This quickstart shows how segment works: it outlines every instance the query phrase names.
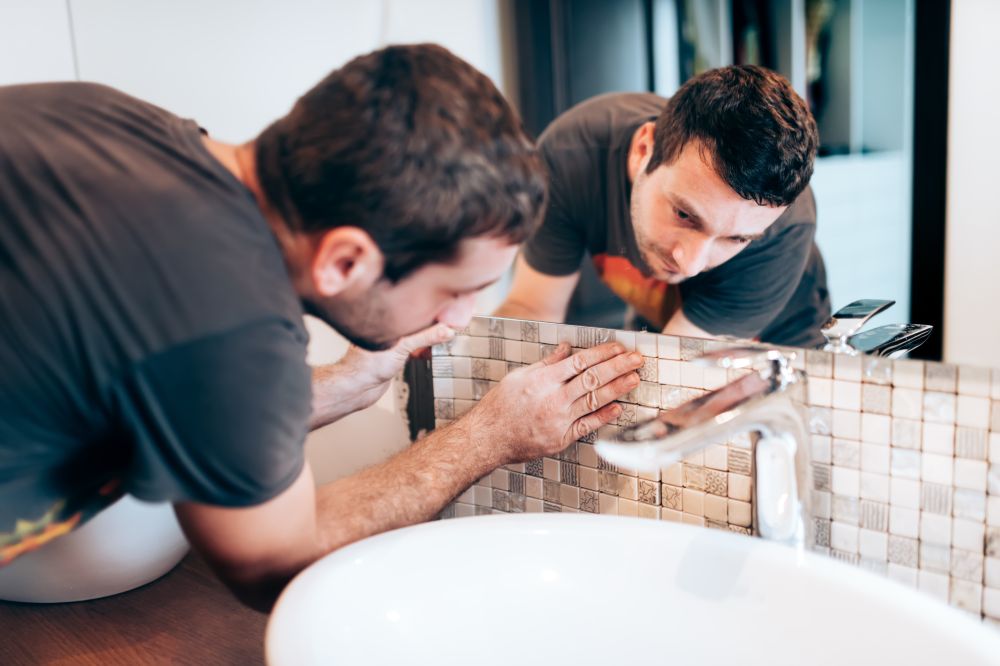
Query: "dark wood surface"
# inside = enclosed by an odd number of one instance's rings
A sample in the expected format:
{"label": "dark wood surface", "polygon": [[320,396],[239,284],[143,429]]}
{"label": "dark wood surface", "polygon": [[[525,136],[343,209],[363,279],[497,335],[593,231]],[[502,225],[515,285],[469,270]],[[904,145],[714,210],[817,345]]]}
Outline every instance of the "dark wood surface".
{"label": "dark wood surface", "polygon": [[189,664],[193,665],[224,664],[256,665],[263,663],[263,642],[267,616],[242,606],[212,574],[202,559],[190,553],[175,569],[159,580],[136,590],[104,599],[66,604],[37,605],[0,602],[0,664],[7,666],[46,664],[90,664],[103,666],[119,664]]}

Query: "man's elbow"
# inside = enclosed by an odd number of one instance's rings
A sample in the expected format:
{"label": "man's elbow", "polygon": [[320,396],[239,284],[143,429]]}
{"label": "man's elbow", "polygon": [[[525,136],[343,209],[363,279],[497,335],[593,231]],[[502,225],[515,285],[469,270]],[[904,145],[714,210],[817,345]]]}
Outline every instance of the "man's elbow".
{"label": "man's elbow", "polygon": [[216,564],[211,566],[216,575],[242,604],[261,613],[270,613],[280,594],[298,571],[260,571],[252,572]]}

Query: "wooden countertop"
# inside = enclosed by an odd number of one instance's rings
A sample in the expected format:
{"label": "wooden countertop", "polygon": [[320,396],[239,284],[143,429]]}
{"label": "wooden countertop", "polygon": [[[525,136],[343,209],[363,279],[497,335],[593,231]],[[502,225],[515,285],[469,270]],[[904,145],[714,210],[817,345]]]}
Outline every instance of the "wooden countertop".
{"label": "wooden countertop", "polygon": [[127,665],[168,663],[197,665],[220,664],[256,665],[263,663],[263,642],[267,616],[242,606],[214,576],[200,557],[190,553],[175,569],[162,578],[144,587],[105,599],[65,604],[38,605],[0,602],[0,663],[5,666],[47,664]]}

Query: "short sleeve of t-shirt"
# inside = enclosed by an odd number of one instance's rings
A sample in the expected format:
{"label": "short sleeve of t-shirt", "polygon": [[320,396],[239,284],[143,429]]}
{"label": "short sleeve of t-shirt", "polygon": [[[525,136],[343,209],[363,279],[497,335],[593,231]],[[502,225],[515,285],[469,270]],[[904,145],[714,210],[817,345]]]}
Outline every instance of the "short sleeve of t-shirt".
{"label": "short sleeve of t-shirt", "polygon": [[815,234],[815,213],[811,193],[807,190],[787,212],[791,218],[787,224],[776,223],[777,232],[753,244],[725,263],[680,284],[684,315],[693,323],[710,334],[723,334],[746,338],[756,338],[787,305],[800,283],[808,261]]}
{"label": "short sleeve of t-shirt", "polygon": [[269,320],[174,347],[142,361],[118,384],[118,397],[125,435],[134,443],[133,456],[126,478],[126,491],[146,501],[189,501],[235,507],[257,505],[281,493],[299,476],[304,462],[303,445],[311,408],[311,372],[305,361],[306,344],[301,332],[288,322]]}
{"label": "short sleeve of t-shirt", "polygon": [[571,164],[575,161],[558,153],[569,152],[558,148],[552,150],[542,143],[541,152],[549,173],[549,190],[547,207],[543,222],[523,247],[523,256],[530,266],[543,274],[555,276],[569,275],[578,271],[586,249],[586,239],[578,221],[573,219],[573,208],[570,196],[573,174],[567,172],[566,162]]}

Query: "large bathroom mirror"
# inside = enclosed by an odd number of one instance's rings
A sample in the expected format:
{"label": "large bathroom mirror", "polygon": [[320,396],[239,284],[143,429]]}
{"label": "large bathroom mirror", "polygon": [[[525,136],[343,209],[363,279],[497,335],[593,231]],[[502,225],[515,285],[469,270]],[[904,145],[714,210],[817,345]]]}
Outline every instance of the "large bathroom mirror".
{"label": "large bathroom mirror", "polygon": [[[970,70],[955,79],[956,66],[972,70],[978,62],[956,49],[951,12],[959,3],[912,0],[555,0],[543,3],[519,0],[510,3],[507,30],[515,82],[507,87],[535,136],[573,107],[604,93],[651,93],[667,99],[686,81],[709,69],[730,64],[757,64],[781,73],[807,104],[819,129],[818,155],[810,185],[816,201],[815,243],[824,262],[831,312],[859,299],[885,299],[896,303],[870,320],[867,329],[889,324],[930,324],[935,331],[910,357],[959,363],[1000,364],[965,333],[977,326],[969,318],[977,309],[965,307],[964,285],[974,281],[973,268],[950,258],[946,275],[946,232],[950,246],[961,219],[952,213],[948,185],[949,114],[964,93],[959,84],[975,77]],[[580,262],[580,273],[564,321],[606,327],[657,328],[628,305],[612,261],[588,252]],[[799,336],[787,329],[764,341],[810,347],[824,339],[817,333]],[[979,278],[979,289],[994,289]]]}

